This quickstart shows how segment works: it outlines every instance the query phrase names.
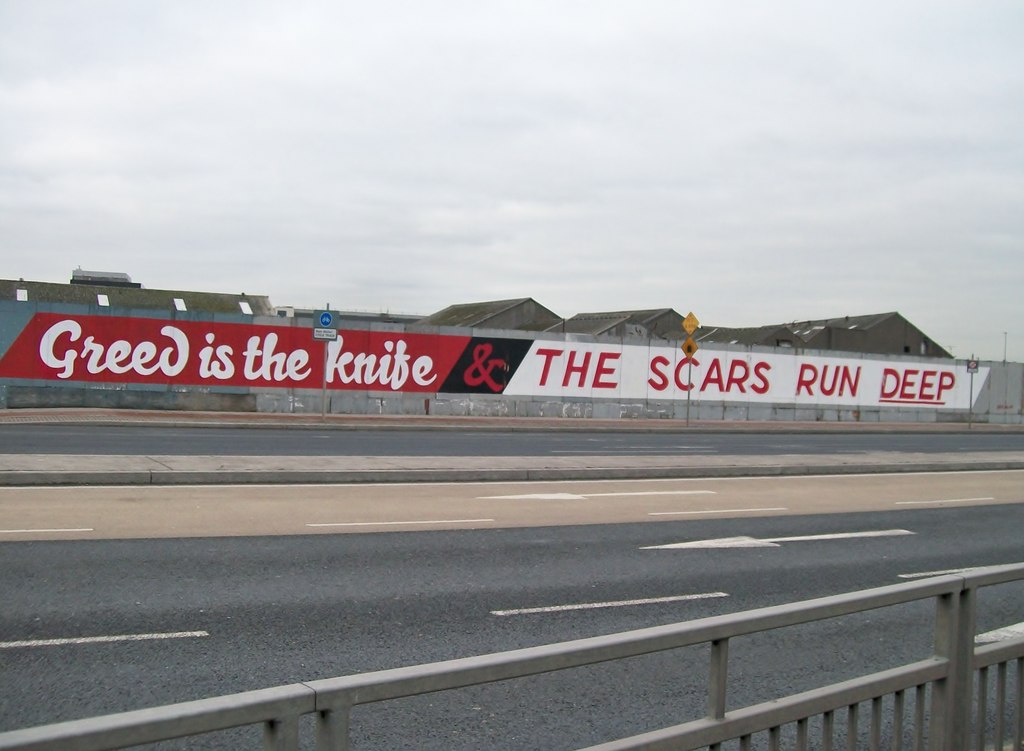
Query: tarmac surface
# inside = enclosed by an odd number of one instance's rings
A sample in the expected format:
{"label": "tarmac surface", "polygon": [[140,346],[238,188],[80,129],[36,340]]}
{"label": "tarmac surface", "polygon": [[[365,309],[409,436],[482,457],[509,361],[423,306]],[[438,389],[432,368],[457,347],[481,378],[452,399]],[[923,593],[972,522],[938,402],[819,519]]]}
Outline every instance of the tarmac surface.
{"label": "tarmac surface", "polygon": [[[332,483],[439,482],[718,477],[994,470],[1024,470],[1024,451],[921,453],[886,451],[836,454],[793,454],[766,456],[711,455],[498,457],[366,456],[255,456],[55,455],[3,453],[0,446],[0,486],[83,485],[325,484]],[[770,433],[782,435],[798,433],[1024,433],[1024,425],[943,423],[763,422],[691,421],[689,427],[679,420],[413,416],[185,412],[64,408],[0,410],[0,424],[62,423],[102,427],[132,425],[179,427],[231,427],[312,430],[399,430],[562,431],[671,432],[692,437],[708,433]]]}

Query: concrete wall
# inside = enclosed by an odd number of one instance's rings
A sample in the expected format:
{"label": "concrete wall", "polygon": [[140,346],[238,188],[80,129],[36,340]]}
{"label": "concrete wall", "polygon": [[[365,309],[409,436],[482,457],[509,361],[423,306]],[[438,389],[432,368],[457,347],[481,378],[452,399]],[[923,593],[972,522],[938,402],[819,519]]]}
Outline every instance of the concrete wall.
{"label": "concrete wall", "polygon": [[[684,420],[688,413],[692,420],[858,421],[863,422],[982,422],[1020,425],[1024,419],[1024,364],[983,362],[989,373],[972,410],[889,406],[866,408],[799,406],[789,403],[741,403],[692,398],[689,404],[684,400],[529,397],[466,393],[398,393],[391,391],[327,391],[327,411],[333,414],[478,415],[520,417],[639,418]],[[0,378],[0,408],[55,407],[91,407],[317,413],[323,409],[321,388],[283,388],[232,386],[183,386],[174,384],[104,383],[67,382],[49,379]],[[154,318],[153,312],[0,301],[0,362],[36,312]],[[500,330],[474,330],[415,326],[408,331],[433,334],[582,343],[613,341],[618,344],[666,346],[662,340],[604,340],[583,335],[541,334]],[[280,318],[176,313],[164,316],[169,322],[185,320],[309,328],[308,322]],[[836,353],[718,345],[714,352],[834,357]],[[407,333],[402,324],[368,324],[358,330]],[[947,367],[951,361],[904,357],[883,359],[901,363],[941,363]],[[878,355],[850,355],[851,360],[860,357],[880,359]]]}

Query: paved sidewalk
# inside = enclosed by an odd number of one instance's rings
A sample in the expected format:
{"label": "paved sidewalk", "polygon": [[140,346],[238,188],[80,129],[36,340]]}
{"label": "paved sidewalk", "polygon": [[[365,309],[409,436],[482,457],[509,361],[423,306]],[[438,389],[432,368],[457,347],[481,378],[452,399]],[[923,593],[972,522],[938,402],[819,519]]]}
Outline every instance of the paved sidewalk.
{"label": "paved sidewalk", "polygon": [[[547,457],[313,456],[167,456],[41,455],[0,453],[0,486],[310,483],[489,481],[714,477],[1024,469],[1024,450],[976,453],[932,454],[878,451],[858,454],[747,456],[696,455]],[[712,432],[833,433],[837,432],[898,433],[969,433],[967,425],[925,423],[905,424],[825,423],[754,423],[692,422],[689,428],[677,421],[516,418],[356,416],[348,415],[297,415],[121,410],[58,409],[0,411],[0,423],[69,423],[102,426],[139,424],[199,427],[263,427],[305,429],[398,429],[559,430],[669,431],[691,436]],[[1024,433],[1022,426],[974,425],[970,431]]]}

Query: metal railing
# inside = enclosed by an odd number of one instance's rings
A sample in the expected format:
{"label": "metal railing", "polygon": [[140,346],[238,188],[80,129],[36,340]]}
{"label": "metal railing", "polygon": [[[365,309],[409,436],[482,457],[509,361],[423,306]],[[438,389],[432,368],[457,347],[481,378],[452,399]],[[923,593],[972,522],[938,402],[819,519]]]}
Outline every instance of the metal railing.
{"label": "metal railing", "polygon": [[[976,647],[974,643],[978,588],[1024,580],[1024,564],[1014,564],[818,599],[680,623],[488,655],[316,681],[2,733],[0,751],[104,751],[252,725],[262,725],[264,749],[276,751],[299,749],[300,717],[314,715],[318,751],[348,751],[351,709],[357,706],[564,670],[700,644],[710,644],[707,715],[690,722],[590,747],[584,751],[647,751],[707,748],[715,750],[732,743],[742,751],[757,742],[772,751],[781,747],[784,728],[795,737],[786,747],[832,749],[837,732],[848,749],[859,748],[861,704],[868,704],[867,744],[870,749],[881,749],[883,724],[894,748],[964,751],[973,743],[983,751],[990,735],[996,749],[1021,749],[1024,638]],[[731,709],[727,705],[729,645],[732,638],[930,599],[935,602],[933,655],[922,660],[760,704]],[[994,701],[989,698],[989,683],[994,683]]]}

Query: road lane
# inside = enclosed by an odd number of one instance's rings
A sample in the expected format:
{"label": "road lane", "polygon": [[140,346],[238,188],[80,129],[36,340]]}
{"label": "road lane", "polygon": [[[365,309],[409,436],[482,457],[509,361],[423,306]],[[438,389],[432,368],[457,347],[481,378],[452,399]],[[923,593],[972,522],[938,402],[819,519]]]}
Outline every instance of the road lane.
{"label": "road lane", "polygon": [[676,521],[688,518],[728,518],[1024,503],[1024,471],[993,471],[908,474],[679,480],[582,481],[518,483],[442,483],[338,485],[56,487],[0,488],[0,541],[343,534],[391,530],[504,528]]}
{"label": "road lane", "polygon": [[[0,655],[3,677],[18,677],[0,703],[0,728],[383,668],[584,637],[896,583],[900,574],[1020,561],[1022,505],[1006,504],[863,513],[748,517],[643,523],[374,534],[144,540],[85,540],[0,544],[1,595],[0,640],[10,642],[204,631],[209,637],[70,644],[5,649]],[[694,649],[571,674],[418,699],[357,713],[354,734],[359,749],[572,747],[680,720],[704,710],[707,652]],[[730,647],[734,659],[732,700],[764,699],[770,690],[793,691],[928,653],[933,606],[929,603],[764,637],[736,640]],[[645,545],[741,535],[762,539],[832,536],[769,548],[647,551]],[[999,594],[984,592],[980,634],[1022,622],[1019,588]],[[899,537],[844,538],[837,535],[870,530],[907,529],[915,534]],[[235,746],[220,739],[206,747]],[[553,718],[537,727],[534,717]]]}
{"label": "road lane", "polygon": [[759,431],[739,425],[739,430],[728,432],[727,422],[707,431],[661,429],[638,433],[624,420],[619,428],[583,429],[556,422],[547,431],[516,430],[514,421],[487,430],[458,428],[385,430],[373,429],[320,429],[309,426],[298,429],[235,427],[176,427],[158,424],[86,426],[65,423],[43,424],[0,424],[0,446],[6,454],[76,455],[285,456],[418,456],[459,457],[502,456],[549,456],[758,455],[856,453],[887,451],[908,453],[1017,452],[1024,450],[1024,430],[1008,425],[1003,432],[969,431],[960,426],[941,426],[933,432],[916,430],[913,425],[876,427],[869,424],[853,424],[841,432],[807,429],[803,432],[789,432],[784,422]]}

